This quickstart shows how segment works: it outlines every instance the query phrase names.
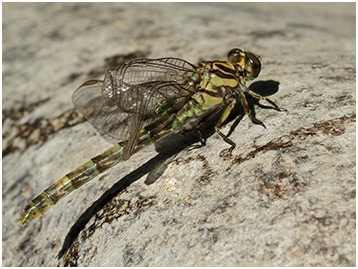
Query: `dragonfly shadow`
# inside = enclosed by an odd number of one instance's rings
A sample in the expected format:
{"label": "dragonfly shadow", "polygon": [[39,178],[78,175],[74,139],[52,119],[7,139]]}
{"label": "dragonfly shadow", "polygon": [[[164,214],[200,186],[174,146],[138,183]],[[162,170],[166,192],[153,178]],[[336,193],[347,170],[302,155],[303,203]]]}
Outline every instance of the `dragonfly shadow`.
{"label": "dragonfly shadow", "polygon": [[[158,154],[135,170],[117,182],[86,210],[78,219],[67,234],[62,247],[58,254],[58,259],[62,258],[89,221],[108,203],[123,190],[138,180],[143,176],[148,174],[145,184],[153,184],[164,172],[167,166],[177,154],[194,143],[199,142],[199,138],[195,132],[183,131],[184,132],[171,134],[155,144]],[[266,96],[271,95],[277,92],[279,83],[275,81],[270,80],[268,81],[259,81],[251,84],[250,89],[262,95]],[[238,101],[231,114],[225,122],[226,124],[236,119],[232,125],[227,136],[231,134],[244,116],[244,110]],[[204,125],[201,129],[201,134],[204,141],[215,133],[214,127],[221,114],[219,113]],[[253,105],[258,101],[248,96],[248,100],[250,108],[254,114]],[[269,108],[273,108],[271,107],[260,105],[260,107]]]}
{"label": "dragonfly shadow", "polygon": [[[271,80],[266,80],[268,81],[259,81],[252,83],[249,87],[250,89],[259,94],[266,97],[274,94],[278,92],[279,88],[279,82]],[[264,105],[258,102],[258,100],[247,94],[249,105],[251,100],[252,104],[256,104],[260,107],[269,109],[273,107],[271,106]],[[252,107],[249,108],[254,111]]]}
{"label": "dragonfly shadow", "polygon": [[164,157],[162,161],[158,161],[152,168],[147,177],[144,183],[148,185],[152,184],[159,179],[160,176],[165,172],[166,168],[175,157],[180,152],[184,149],[190,147],[194,143],[199,142],[199,138],[198,138],[197,134],[192,131],[184,132],[174,133],[169,135],[162,140],[155,143],[155,147],[156,151]]}
{"label": "dragonfly shadow", "polygon": [[[108,203],[123,190],[138,180],[144,175],[148,174],[145,184],[152,184],[158,179],[165,170],[170,161],[181,151],[195,141],[194,135],[186,136],[179,135],[179,141],[178,138],[178,134],[176,134],[176,140],[173,134],[163,139],[163,143],[156,142],[156,145],[159,143],[160,147],[156,146],[156,150],[160,152],[153,158],[117,182],[86,210],[78,219],[67,234],[62,247],[58,254],[58,259],[62,258],[63,256],[71,246],[77,237],[89,221],[93,217]],[[171,142],[174,138],[176,142]]]}
{"label": "dragonfly shadow", "polygon": [[277,81],[272,80],[268,80],[266,81],[257,81],[252,83],[249,87],[252,90],[264,96],[269,96],[274,94],[278,92],[279,84],[279,82]]}

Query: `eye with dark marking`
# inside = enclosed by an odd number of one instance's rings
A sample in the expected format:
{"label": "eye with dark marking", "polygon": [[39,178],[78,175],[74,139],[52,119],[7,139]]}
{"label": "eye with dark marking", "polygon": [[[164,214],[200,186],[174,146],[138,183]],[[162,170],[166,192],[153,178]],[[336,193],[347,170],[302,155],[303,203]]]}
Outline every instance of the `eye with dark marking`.
{"label": "eye with dark marking", "polygon": [[233,49],[228,53],[228,57],[233,56],[237,56],[243,51],[241,49],[235,48]]}
{"label": "eye with dark marking", "polygon": [[246,52],[246,54],[248,62],[247,64],[251,67],[252,71],[253,78],[256,78],[259,74],[261,70],[261,62],[259,56],[256,55],[250,52]]}
{"label": "eye with dark marking", "polygon": [[240,57],[242,57],[243,51],[241,49],[235,48],[231,50],[228,54],[228,60],[229,62],[234,64],[238,62]]}

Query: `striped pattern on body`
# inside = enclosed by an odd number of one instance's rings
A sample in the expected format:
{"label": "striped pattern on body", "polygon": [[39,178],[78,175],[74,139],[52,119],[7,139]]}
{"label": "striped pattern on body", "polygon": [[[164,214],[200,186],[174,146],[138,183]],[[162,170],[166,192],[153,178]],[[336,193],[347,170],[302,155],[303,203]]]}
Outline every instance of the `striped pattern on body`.
{"label": "striped pattern on body", "polygon": [[[133,75],[133,80],[143,78],[137,75],[136,70],[143,70],[148,77],[151,73],[143,67],[154,68],[154,74],[162,75],[161,71],[170,70],[169,76],[175,78],[176,70],[180,71],[182,81],[186,81],[190,95],[173,95],[173,97],[187,97],[179,104],[172,107],[170,99],[159,103],[155,113],[161,116],[138,132],[138,138],[135,142],[134,150],[125,156],[125,152],[133,141],[130,137],[120,142],[106,151],[91,159],[56,182],[31,201],[22,214],[19,220],[20,224],[27,224],[34,219],[44,214],[47,210],[61,199],[102,173],[147,146],[163,138],[169,134],[180,129],[188,123],[202,116],[201,121],[205,122],[218,112],[224,108],[223,112],[215,127],[216,132],[228,143],[232,145],[231,150],[235,147],[235,143],[220,132],[221,126],[230,113],[236,101],[235,98],[240,98],[246,114],[255,122],[264,126],[263,123],[250,114],[244,92],[248,93],[256,98],[264,99],[280,110],[280,108],[269,99],[252,91],[245,86],[246,78],[251,79],[257,77],[261,68],[261,59],[258,55],[238,49],[232,49],[228,55],[228,61],[203,62],[195,66],[183,60],[172,58],[165,58],[150,60],[137,60],[118,68]],[[100,81],[89,81],[80,86],[91,86]],[[106,95],[111,88],[105,88]],[[193,71],[187,71],[189,67],[193,67]],[[151,92],[149,87],[146,91]],[[163,85],[168,82],[164,80]],[[209,113],[206,117],[205,111]],[[121,77],[125,76],[125,72]]]}

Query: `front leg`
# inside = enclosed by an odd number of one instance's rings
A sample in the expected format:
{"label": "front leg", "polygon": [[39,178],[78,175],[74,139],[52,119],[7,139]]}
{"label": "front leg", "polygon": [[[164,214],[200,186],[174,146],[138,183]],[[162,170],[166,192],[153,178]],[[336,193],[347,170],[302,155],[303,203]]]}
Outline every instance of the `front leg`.
{"label": "front leg", "polygon": [[241,103],[245,113],[254,123],[259,124],[265,128],[267,128],[266,127],[263,122],[255,118],[256,117],[252,115],[250,109],[244,92],[242,91],[240,91],[240,93]]}
{"label": "front leg", "polygon": [[246,86],[245,91],[248,93],[253,97],[260,100],[264,100],[271,104],[272,105],[273,105],[276,110],[280,111],[284,111],[289,112],[286,109],[282,108],[281,108],[273,102],[273,101],[266,97],[262,95],[255,92],[249,88],[248,89]]}

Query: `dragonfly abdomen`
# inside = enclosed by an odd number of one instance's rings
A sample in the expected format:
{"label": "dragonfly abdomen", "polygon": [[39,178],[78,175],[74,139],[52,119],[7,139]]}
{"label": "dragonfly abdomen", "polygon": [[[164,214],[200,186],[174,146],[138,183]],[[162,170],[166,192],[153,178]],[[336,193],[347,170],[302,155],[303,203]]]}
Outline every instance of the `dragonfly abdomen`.
{"label": "dragonfly abdomen", "polygon": [[123,147],[127,141],[126,140],[117,144],[111,148],[82,165],[65,176],[53,184],[36,197],[30,203],[25,209],[19,221],[22,224],[27,224],[32,220],[44,214],[47,210],[61,199],[91,180],[99,174],[103,172],[122,161]]}

